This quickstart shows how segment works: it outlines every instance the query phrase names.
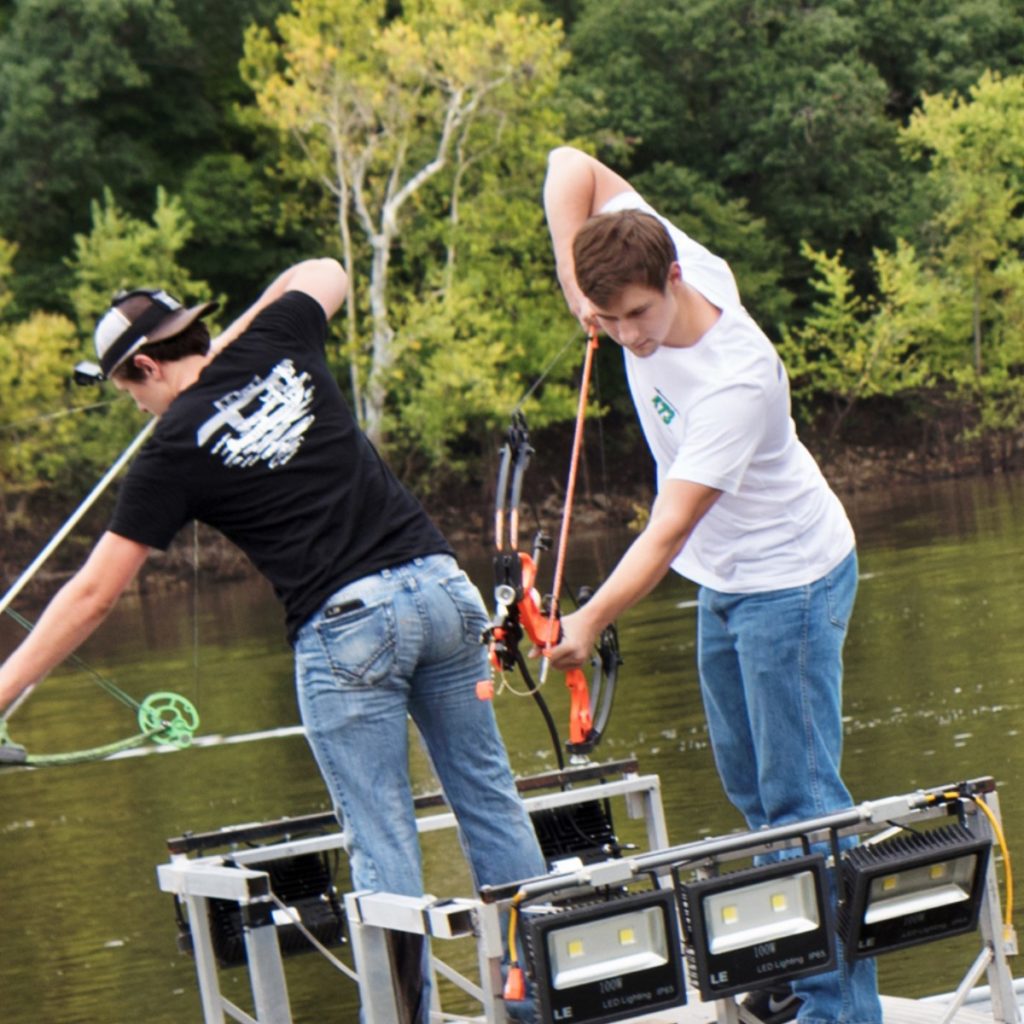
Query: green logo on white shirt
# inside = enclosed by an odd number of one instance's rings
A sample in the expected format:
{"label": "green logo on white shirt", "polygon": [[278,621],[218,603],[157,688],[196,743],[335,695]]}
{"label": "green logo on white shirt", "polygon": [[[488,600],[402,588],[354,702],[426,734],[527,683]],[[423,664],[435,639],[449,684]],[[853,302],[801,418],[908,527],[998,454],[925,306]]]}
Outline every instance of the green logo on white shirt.
{"label": "green logo on white shirt", "polygon": [[671,424],[677,414],[677,412],[670,402],[657,390],[652,399],[652,403],[656,413],[663,423],[667,425]]}

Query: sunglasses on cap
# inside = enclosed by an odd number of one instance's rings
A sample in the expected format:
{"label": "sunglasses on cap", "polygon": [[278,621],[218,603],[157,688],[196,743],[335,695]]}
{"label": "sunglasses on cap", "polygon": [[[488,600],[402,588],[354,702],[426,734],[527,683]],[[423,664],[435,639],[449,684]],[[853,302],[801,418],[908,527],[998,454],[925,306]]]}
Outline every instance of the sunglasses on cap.
{"label": "sunglasses on cap", "polygon": [[97,324],[94,335],[94,341],[99,362],[83,361],[74,367],[74,381],[79,384],[95,384],[109,378],[114,371],[146,344],[167,339],[183,331],[194,321],[216,307],[217,303],[206,303],[188,309],[163,290],[136,289],[120,292],[114,296],[111,306]]}

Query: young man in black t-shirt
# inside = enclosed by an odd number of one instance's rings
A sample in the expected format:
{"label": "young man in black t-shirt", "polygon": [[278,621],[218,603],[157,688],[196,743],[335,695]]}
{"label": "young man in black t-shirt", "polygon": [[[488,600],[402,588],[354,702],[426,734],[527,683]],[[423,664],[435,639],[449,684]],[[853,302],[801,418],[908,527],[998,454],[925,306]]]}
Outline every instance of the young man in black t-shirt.
{"label": "young man in black t-shirt", "polygon": [[0,711],[72,652],[101,622],[154,548],[164,549],[182,526],[194,519],[213,525],[243,550],[272,585],[285,610],[288,637],[294,648],[298,699],[309,742],[344,825],[354,887],[421,896],[423,884],[408,766],[407,715],[415,721],[459,825],[476,884],[499,884],[543,873],[546,867],[527,815],[517,793],[490,703],[477,698],[475,683],[490,676],[486,651],[479,639],[488,618],[480,595],[457,565],[448,543],[361,432],[325,362],[327,321],[340,307],[349,284],[343,268],[333,259],[314,259],[286,270],[244,314],[211,343],[201,319],[211,306],[184,308],[164,292],[136,292],[120,298],[97,325],[96,346],[103,373],[160,422],[123,480],[112,521],[83,567],[54,597],[34,630],[0,668]]}

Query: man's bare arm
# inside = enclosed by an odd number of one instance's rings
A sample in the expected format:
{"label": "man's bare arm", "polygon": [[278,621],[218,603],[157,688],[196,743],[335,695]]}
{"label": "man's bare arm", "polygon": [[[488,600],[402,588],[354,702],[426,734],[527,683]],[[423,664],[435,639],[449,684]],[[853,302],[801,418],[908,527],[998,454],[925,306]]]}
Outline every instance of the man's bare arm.
{"label": "man's bare arm", "polygon": [[33,630],[0,667],[0,711],[6,709],[23,690],[39,681],[78,647],[102,622],[147,558],[151,548],[109,532],[104,533],[84,565],[54,596]]}
{"label": "man's bare arm", "polygon": [[571,147],[560,147],[550,151],[544,187],[544,208],[556,260],[558,278],[570,310],[585,327],[589,325],[592,309],[576,282],[572,247],[575,236],[584,223],[616,195],[628,191],[634,191],[628,181],[586,153]]}
{"label": "man's bare arm", "polygon": [[697,524],[721,495],[721,491],[688,481],[670,480],[665,482],[654,504],[649,524],[627,550],[610,575],[588,602],[577,611],[562,619],[563,639],[549,653],[553,666],[561,670],[581,666],[589,660],[596,640],[603,629],[652,590],[665,575]]}
{"label": "man's bare arm", "polygon": [[318,301],[324,310],[326,316],[329,321],[340,307],[346,295],[348,287],[348,276],[340,263],[332,258],[325,257],[303,261],[282,272],[264,291],[257,300],[216,338],[211,342],[211,349],[215,354],[220,352],[243,333],[261,311],[290,290],[303,291]]}

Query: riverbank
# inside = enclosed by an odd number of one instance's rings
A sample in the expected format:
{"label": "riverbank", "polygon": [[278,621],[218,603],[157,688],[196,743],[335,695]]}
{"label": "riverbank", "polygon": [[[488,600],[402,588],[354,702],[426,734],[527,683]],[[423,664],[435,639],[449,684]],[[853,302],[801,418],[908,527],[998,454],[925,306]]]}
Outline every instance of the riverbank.
{"label": "riverbank", "polygon": [[[965,446],[933,452],[897,446],[849,445],[831,451],[812,440],[809,445],[834,490],[844,498],[913,483],[1004,474],[1004,467],[991,465]],[[619,451],[614,461],[623,469],[612,478],[609,471],[584,473],[578,486],[572,514],[572,529],[577,533],[606,528],[641,528],[653,497],[649,457],[633,458]],[[155,555],[143,568],[135,587],[143,592],[191,585],[198,574],[204,583],[245,579],[256,574],[247,558],[217,532],[201,525],[182,532],[166,553]],[[493,483],[489,484],[425,496],[424,505],[461,555],[473,555],[493,545]],[[5,594],[60,527],[68,511],[64,502],[41,496],[0,534],[0,584]],[[106,495],[57,550],[25,588],[23,602],[34,604],[46,599],[80,565],[108,519],[113,502],[113,493]],[[528,543],[539,528],[556,538],[562,519],[564,449],[552,447],[552,456],[535,461],[522,507],[522,542]]]}

